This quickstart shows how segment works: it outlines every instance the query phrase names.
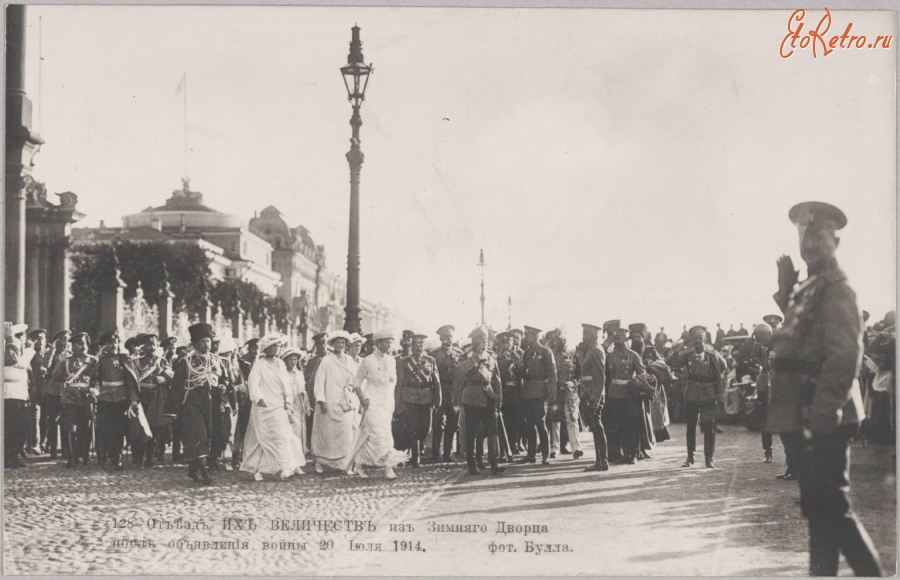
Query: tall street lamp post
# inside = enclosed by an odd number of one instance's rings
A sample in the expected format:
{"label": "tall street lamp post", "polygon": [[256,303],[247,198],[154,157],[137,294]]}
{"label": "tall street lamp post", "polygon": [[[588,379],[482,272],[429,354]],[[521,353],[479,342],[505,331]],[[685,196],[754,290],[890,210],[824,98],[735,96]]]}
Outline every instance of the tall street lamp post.
{"label": "tall street lamp post", "polygon": [[351,179],[347,280],[347,294],[343,329],[349,332],[362,334],[360,309],[360,259],[359,226],[360,212],[359,191],[360,173],[364,158],[360,145],[359,130],[362,124],[359,112],[361,103],[364,99],[369,77],[373,70],[372,65],[365,65],[358,26],[353,26],[352,31],[352,38],[346,65],[341,70],[353,112],[350,122],[352,128],[351,147],[346,156],[349,163]]}

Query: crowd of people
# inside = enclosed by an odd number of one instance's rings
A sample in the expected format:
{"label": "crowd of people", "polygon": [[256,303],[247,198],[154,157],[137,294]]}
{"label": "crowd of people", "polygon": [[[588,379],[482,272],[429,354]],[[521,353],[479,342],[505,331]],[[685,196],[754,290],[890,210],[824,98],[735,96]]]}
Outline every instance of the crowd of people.
{"label": "crowd of people", "polygon": [[437,329],[441,346],[426,353],[427,335],[404,330],[395,351],[393,332],[381,331],[365,337],[341,331],[316,335],[309,351],[289,347],[285,336],[273,333],[238,346],[232,336],[217,337],[207,323],[190,326],[190,344],[178,346],[174,338],[141,333],[128,339],[121,353],[119,331],[103,333],[95,349],[87,333],[58,332],[48,346],[47,331],[7,322],[4,379],[6,468],[23,467],[22,454],[48,452],[52,460],[61,455],[69,469],[93,463],[121,471],[124,446],[130,447],[134,469],[166,460],[188,463],[188,477],[208,485],[215,471],[241,469],[260,481],[268,473],[285,479],[304,474],[307,461],[318,474],[330,469],[368,478],[365,467],[380,467],[385,478],[396,479],[395,466],[464,460],[470,475],[484,473],[484,444],[492,475],[502,473],[504,462],[549,464],[567,453],[576,461],[583,455],[579,434],[586,426],[592,433],[595,457],[585,470],[606,472],[612,463],[630,465],[650,457],[655,444],[667,440],[672,401],[686,424],[686,469],[694,465],[699,424],[706,468],[713,468],[717,428],[729,371],[741,382],[746,371],[755,383],[753,397],[761,413],[763,461],[772,462],[772,433],[780,434],[788,464],[782,480],[800,479],[802,514],[809,519],[811,574],[834,576],[841,551],[858,574],[881,575],[876,553],[849,504],[849,445],[861,429],[873,440],[894,434],[895,314],[891,312],[869,329],[857,308],[856,297],[836,263],[837,231],[847,223],[842,211],[826,203],[806,202],[791,209],[789,216],[800,232],[800,250],[810,276],[801,283],[789,257],[778,258],[778,292],[773,296],[783,315],[768,315],[750,331],[718,328],[715,337],[701,324],[692,327],[673,343],[662,330],[652,339],[645,324],[582,324],[582,341],[572,350],[562,329],[545,332],[532,326],[497,333],[482,325],[457,342],[452,324]]}

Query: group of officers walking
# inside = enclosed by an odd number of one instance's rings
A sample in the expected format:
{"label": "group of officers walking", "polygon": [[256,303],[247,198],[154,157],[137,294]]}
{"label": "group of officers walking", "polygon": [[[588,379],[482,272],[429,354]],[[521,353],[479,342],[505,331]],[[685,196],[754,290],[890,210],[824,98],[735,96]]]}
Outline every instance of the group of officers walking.
{"label": "group of officers walking", "polygon": [[[411,450],[411,467],[419,467],[431,431],[433,461],[452,461],[454,437],[472,475],[482,473],[485,440],[492,473],[501,473],[500,461],[525,451],[519,463],[550,463],[566,434],[575,459],[582,455],[578,435],[580,420],[590,425],[596,457],[587,470],[607,471],[611,461],[632,464],[648,454],[644,438],[662,431],[648,419],[647,403],[657,397],[665,377],[654,370],[680,370],[684,379],[683,414],[687,421],[687,468],[694,463],[697,424],[703,433],[705,467],[714,468],[716,400],[722,389],[726,362],[709,342],[704,326],[691,327],[688,339],[662,360],[654,346],[643,346],[650,339],[613,321],[602,326],[584,323],[582,341],[569,355],[561,332],[551,332],[541,341],[542,332],[533,326],[494,335],[487,328],[475,328],[467,353],[454,344],[454,328],[448,324],[437,330],[442,347],[425,354],[426,335],[405,331],[398,355],[394,436],[396,446]],[[98,462],[118,470],[129,424],[146,423],[150,436],[131,439],[134,466],[151,466],[171,442],[173,459],[188,459],[192,477],[209,483],[209,471],[222,463],[230,435],[232,411],[237,410],[232,449],[232,466],[239,464],[249,401],[242,387],[257,355],[254,340],[245,344],[241,355],[230,336],[218,343],[208,325],[191,326],[192,351],[176,355],[174,341],[146,333],[133,338],[131,354],[120,353],[118,332],[101,335],[96,356],[88,354],[92,342],[88,334],[62,331],[48,348],[44,330],[29,334],[30,349],[24,349],[27,327],[6,322],[5,401],[5,466],[21,467],[20,452],[43,444],[55,458],[57,421],[62,425],[62,451],[69,467],[90,463],[89,448],[95,431]],[[854,294],[835,258],[839,230],[848,222],[842,211],[827,203],[805,202],[792,207],[788,215],[800,233],[800,252],[809,274],[802,283],[789,257],[779,257],[777,302],[785,322],[766,336],[757,353],[741,353],[759,361],[768,386],[766,432],[783,434],[789,463],[800,482],[802,514],[809,520],[811,575],[836,575],[840,552],[858,575],[876,576],[882,573],[871,540],[853,512],[848,495],[850,446],[864,416],[859,392],[862,322]],[[327,336],[318,335],[309,360],[301,361],[308,386],[326,352]]]}

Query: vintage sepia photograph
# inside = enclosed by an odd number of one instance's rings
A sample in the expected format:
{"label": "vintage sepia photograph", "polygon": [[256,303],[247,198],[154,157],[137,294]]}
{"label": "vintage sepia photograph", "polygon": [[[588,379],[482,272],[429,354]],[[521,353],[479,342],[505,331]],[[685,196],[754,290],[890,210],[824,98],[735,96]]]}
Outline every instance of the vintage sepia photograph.
{"label": "vintage sepia photograph", "polygon": [[896,362],[897,10],[879,6],[786,4],[778,9],[593,6],[572,2],[552,6],[122,5],[10,4],[6,6],[2,574],[9,576],[897,576]]}

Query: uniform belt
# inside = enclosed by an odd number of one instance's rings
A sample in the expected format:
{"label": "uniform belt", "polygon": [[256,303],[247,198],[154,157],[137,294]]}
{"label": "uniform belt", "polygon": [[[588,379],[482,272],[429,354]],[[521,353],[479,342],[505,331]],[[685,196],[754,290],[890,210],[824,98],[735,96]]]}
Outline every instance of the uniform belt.
{"label": "uniform belt", "polygon": [[621,379],[612,379],[612,384],[619,385],[627,385],[630,381],[631,380]]}
{"label": "uniform belt", "polygon": [[156,383],[145,382],[141,382],[139,386],[141,387],[139,388],[157,388],[159,385]]}
{"label": "uniform belt", "polygon": [[505,381],[503,382],[503,386],[517,386],[518,382],[514,380],[512,381]]}
{"label": "uniform belt", "polygon": [[593,380],[593,377],[590,375],[586,375],[579,378],[584,381],[589,381]]}
{"label": "uniform belt", "polygon": [[82,389],[86,389],[90,387],[88,383],[71,383],[66,385],[64,385],[68,388]]}
{"label": "uniform belt", "polygon": [[102,381],[100,386],[107,387],[115,387],[124,386],[126,382],[122,381]]}

